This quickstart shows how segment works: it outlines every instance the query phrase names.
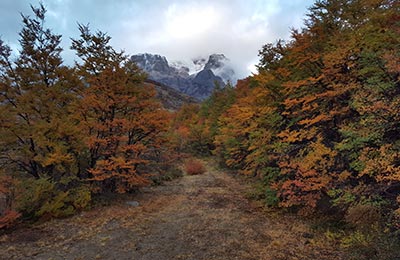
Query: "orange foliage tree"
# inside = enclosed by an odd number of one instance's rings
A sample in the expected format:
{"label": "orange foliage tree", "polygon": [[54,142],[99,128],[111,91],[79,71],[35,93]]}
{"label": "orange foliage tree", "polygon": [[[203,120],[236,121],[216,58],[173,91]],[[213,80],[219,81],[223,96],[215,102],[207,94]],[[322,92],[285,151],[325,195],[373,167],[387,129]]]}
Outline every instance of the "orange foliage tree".
{"label": "orange foliage tree", "polygon": [[216,150],[223,158],[227,166],[241,169],[246,173],[251,173],[258,174],[273,161],[273,140],[275,135],[273,126],[278,125],[280,120],[277,110],[275,99],[276,98],[266,86],[263,86],[261,81],[246,79],[248,80],[239,81],[236,88],[237,94],[237,99],[235,103],[220,116],[219,121],[220,126],[219,133],[215,138]]}
{"label": "orange foliage tree", "polygon": [[21,51],[16,61],[10,59],[11,49],[0,41],[0,56],[1,76],[0,83],[1,91],[0,110],[2,158],[1,163],[18,171],[22,171],[37,179],[50,177],[56,180],[65,175],[77,175],[76,154],[72,151],[80,149],[78,130],[70,116],[72,102],[77,98],[75,94],[79,87],[74,80],[74,71],[63,65],[60,54],[62,50],[60,46],[61,36],[53,34],[50,30],[44,28],[45,10],[43,6],[37,8],[32,7],[35,17],[22,16],[24,26],[20,34]]}
{"label": "orange foliage tree", "polygon": [[398,208],[399,166],[400,161],[399,94],[399,5],[396,1],[380,0],[343,1],[338,0],[317,1],[311,8],[302,30],[293,30],[290,42],[279,41],[275,44],[266,44],[260,51],[259,73],[248,79],[246,84],[241,83],[235,88],[236,101],[226,109],[219,118],[219,128],[215,139],[216,151],[225,161],[227,165],[243,172],[267,178],[268,189],[273,190],[282,207],[297,207],[305,213],[313,211],[328,202],[345,211],[359,204],[370,204],[380,208],[390,201],[394,209]]}
{"label": "orange foliage tree", "polygon": [[[18,179],[19,187],[8,187],[8,191],[15,189],[19,192],[8,192],[0,191],[2,195],[6,194],[8,200],[17,200],[8,204],[14,206],[26,217],[37,216],[45,214],[53,215],[57,214],[61,215],[63,210],[71,212],[81,207],[74,203],[76,198],[72,194],[79,189],[81,198],[90,198],[79,179],[79,155],[84,149],[78,123],[71,117],[74,113],[72,105],[78,98],[77,94],[81,86],[74,70],[64,65],[61,56],[61,36],[44,27],[46,9],[41,4],[38,8],[32,7],[33,17],[22,15],[23,27],[20,34],[21,51],[14,61],[11,57],[11,49],[0,40],[0,163],[6,179]],[[45,192],[38,187],[44,183],[48,184],[49,189]],[[11,220],[17,214],[13,213],[7,220]]]}
{"label": "orange foliage tree", "polygon": [[80,26],[81,38],[73,41],[72,47],[83,62],[77,67],[86,87],[81,92],[82,97],[78,106],[80,124],[83,130],[89,137],[85,139],[89,149],[89,177],[96,185],[100,192],[110,191],[125,192],[133,189],[141,185],[148,184],[149,173],[145,166],[160,153],[162,144],[165,142],[164,133],[167,129],[169,115],[154,98],[155,90],[144,84],[144,74],[130,61],[126,58],[122,52],[116,52],[109,44],[110,37],[100,32],[92,34],[87,26]]}

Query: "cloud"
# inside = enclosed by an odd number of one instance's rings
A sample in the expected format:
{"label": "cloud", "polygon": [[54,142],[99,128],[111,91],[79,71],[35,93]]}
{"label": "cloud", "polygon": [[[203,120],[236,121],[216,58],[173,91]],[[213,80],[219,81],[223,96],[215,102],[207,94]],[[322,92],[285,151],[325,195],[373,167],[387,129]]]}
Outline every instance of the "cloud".
{"label": "cloud", "polygon": [[[112,38],[112,45],[117,49],[123,49],[129,54],[144,52],[157,53],[166,56],[170,61],[177,60],[189,60],[194,57],[207,56],[212,53],[224,53],[231,61],[239,76],[244,77],[250,74],[258,60],[257,54],[262,45],[269,42],[274,42],[280,38],[288,39],[291,27],[300,27],[308,6],[312,5],[313,0],[243,0],[155,0],[151,1],[143,0],[116,0],[112,1],[104,0],[42,0],[48,10],[47,24],[56,33],[63,35],[64,56],[67,63],[72,63],[74,57],[73,52],[69,50],[70,37],[78,38],[77,22],[85,24],[89,23],[93,30],[100,30],[109,34]],[[21,24],[19,13],[31,14],[29,6],[25,0],[1,0],[0,5],[0,26],[1,38],[12,45],[16,45]],[[38,2],[31,2],[37,6]]]}

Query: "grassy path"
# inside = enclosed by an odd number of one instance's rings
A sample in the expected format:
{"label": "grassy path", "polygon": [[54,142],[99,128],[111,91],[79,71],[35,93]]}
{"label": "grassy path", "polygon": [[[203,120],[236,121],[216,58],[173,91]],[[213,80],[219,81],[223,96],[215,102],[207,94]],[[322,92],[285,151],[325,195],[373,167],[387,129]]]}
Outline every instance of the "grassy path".
{"label": "grassy path", "polygon": [[229,175],[215,169],[211,164],[207,162],[207,171],[204,175],[188,176],[169,182],[164,185],[144,189],[142,193],[133,198],[141,204],[137,207],[128,206],[123,200],[112,205],[87,211],[68,219],[55,220],[30,228],[17,230],[11,234],[0,237],[0,259],[108,259],[119,259],[161,260],[176,259],[207,260],[221,259],[257,260],[264,259],[278,260],[305,259],[343,259],[342,256],[324,243],[319,243],[306,224],[292,216],[276,216],[263,212],[256,202],[248,201],[244,195],[248,187]]}

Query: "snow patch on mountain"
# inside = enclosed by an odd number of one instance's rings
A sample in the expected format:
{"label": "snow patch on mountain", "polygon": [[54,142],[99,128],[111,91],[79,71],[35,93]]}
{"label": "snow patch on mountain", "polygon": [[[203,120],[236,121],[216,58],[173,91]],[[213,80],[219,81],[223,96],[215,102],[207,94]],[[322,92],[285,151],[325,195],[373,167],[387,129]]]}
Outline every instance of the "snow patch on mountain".
{"label": "snow patch on mountain", "polygon": [[145,53],[134,55],[131,58],[136,64],[148,74],[150,79],[160,82],[186,94],[199,99],[202,100],[210,96],[215,86],[215,82],[223,86],[229,82],[232,84],[236,84],[236,77],[229,60],[222,54],[212,54],[207,59],[203,57],[198,57],[194,58],[190,61],[173,61],[169,63],[166,57],[156,54]]}

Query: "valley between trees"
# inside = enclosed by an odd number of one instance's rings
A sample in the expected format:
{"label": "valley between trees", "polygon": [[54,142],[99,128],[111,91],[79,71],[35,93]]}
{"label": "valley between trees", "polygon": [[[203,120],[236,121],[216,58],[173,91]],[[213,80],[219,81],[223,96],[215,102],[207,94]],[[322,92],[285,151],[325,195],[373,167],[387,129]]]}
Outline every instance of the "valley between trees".
{"label": "valley between trees", "polygon": [[[37,255],[38,259],[58,258],[55,247],[60,246],[64,255],[118,259],[131,254],[145,259],[162,254],[183,259],[225,259],[229,256],[238,259],[337,259],[394,260],[400,257],[400,3],[393,0],[321,0],[310,8],[302,29],[292,30],[290,40],[267,43],[261,48],[257,74],[241,80],[234,86],[217,84],[211,96],[199,104],[184,104],[177,112],[166,109],[158,98],[155,88],[133,61],[121,51],[116,51],[110,44],[111,37],[99,31],[93,33],[87,25],[78,25],[80,36],[70,41],[78,61],[72,66],[65,65],[61,57],[61,37],[45,27],[46,10],[43,5],[32,7],[33,16],[22,15],[22,29],[20,33],[20,53],[14,58],[10,47],[0,40],[0,224],[3,234],[1,248],[2,256],[13,255],[18,259],[24,254]],[[208,166],[207,174],[168,181],[183,174],[179,166],[190,156],[212,157],[223,170],[219,172]],[[95,208],[102,197],[112,198],[118,194],[137,195],[143,206],[133,208],[121,203],[102,208]],[[225,170],[251,179],[255,184],[249,188],[225,174]],[[188,172],[201,171],[201,163],[188,161]],[[243,189],[249,189],[249,198],[261,204],[260,209],[242,197]],[[17,227],[47,220],[44,224],[26,229]],[[299,219],[308,219],[313,225],[312,229]],[[23,248],[16,245],[26,239]],[[275,219],[271,212],[281,212]]]}
{"label": "valley between trees", "polygon": [[[55,260],[68,259],[73,260],[82,259],[135,259],[150,260],[154,259],[219,260],[233,259],[254,260],[336,259],[345,259],[335,245],[327,242],[312,231],[308,224],[292,216],[264,212],[262,204],[246,199],[245,195],[251,191],[249,185],[216,168],[214,163],[210,161],[206,164],[206,173],[199,175],[186,175],[160,186],[145,188],[138,195],[121,197],[107,206],[86,211],[68,219],[51,221],[29,228],[20,229],[10,234],[1,237],[0,245],[0,259],[51,259]],[[131,199],[139,202],[139,206],[135,208],[125,203]]]}

